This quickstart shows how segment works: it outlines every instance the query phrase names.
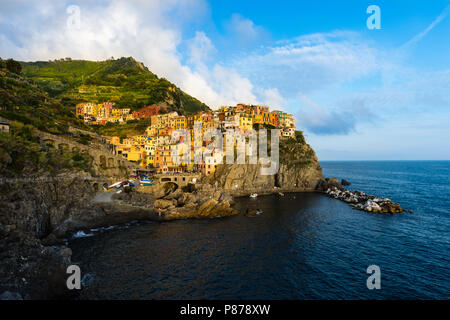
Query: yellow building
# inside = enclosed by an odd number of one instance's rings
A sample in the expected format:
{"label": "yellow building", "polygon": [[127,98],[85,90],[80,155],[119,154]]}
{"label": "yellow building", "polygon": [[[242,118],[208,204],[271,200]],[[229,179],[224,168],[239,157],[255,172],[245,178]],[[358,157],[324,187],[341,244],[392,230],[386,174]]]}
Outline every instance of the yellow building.
{"label": "yellow building", "polygon": [[111,136],[110,143],[110,144],[115,145],[119,145],[120,143],[120,138],[116,136],[112,137]]}
{"label": "yellow building", "polygon": [[142,162],[143,158],[143,153],[146,153],[141,148],[137,147],[131,147],[128,152],[127,155],[127,160],[130,161],[138,162]]}
{"label": "yellow building", "polygon": [[253,115],[253,124],[265,125],[270,124],[270,122],[269,113],[265,112],[261,112],[261,113]]}
{"label": "yellow building", "polygon": [[290,128],[294,128],[295,130],[295,122],[294,118],[292,114],[286,114],[285,120],[286,122],[286,127]]}
{"label": "yellow building", "polygon": [[96,104],[92,103],[81,103],[76,106],[76,115],[79,116],[92,116],[96,117],[97,115],[98,106]]}
{"label": "yellow building", "polygon": [[81,103],[76,105],[76,114],[77,118],[79,116],[84,116],[85,111],[84,106],[86,104],[82,103]]}
{"label": "yellow building", "polygon": [[158,132],[158,127],[156,126],[150,125],[152,126],[147,127],[146,131],[146,135],[150,137],[154,137],[157,136]]}
{"label": "yellow building", "polygon": [[155,161],[156,143],[156,139],[147,139],[144,146],[147,156],[147,165],[155,167]]}
{"label": "yellow building", "polygon": [[123,139],[122,145],[129,146],[131,146],[135,144],[135,140],[132,138],[127,138]]}
{"label": "yellow building", "polygon": [[170,119],[170,127],[174,128],[175,129],[186,129],[187,127],[187,120],[185,116],[177,116]]}
{"label": "yellow building", "polygon": [[147,136],[143,135],[136,135],[138,136],[133,136],[134,141],[135,140],[134,144],[144,144],[146,140]]}
{"label": "yellow building", "polygon": [[171,113],[157,115],[151,116],[151,125],[159,128],[163,128],[170,127],[171,123],[171,120],[176,117],[178,117],[178,113],[176,112],[169,112]]}
{"label": "yellow building", "polygon": [[250,115],[242,114],[241,114],[239,118],[239,128],[243,130],[244,131],[246,131],[253,128],[253,119]]}
{"label": "yellow building", "polygon": [[206,131],[211,130],[215,130],[219,128],[220,127],[220,123],[216,121],[212,120],[210,121],[204,122],[202,123],[202,127],[203,135]]}
{"label": "yellow building", "polygon": [[222,113],[226,113],[229,109],[231,107],[225,106],[221,106],[218,110],[218,112]]}
{"label": "yellow building", "polygon": [[269,107],[265,106],[255,106],[251,109],[253,109],[253,113],[258,115],[261,114],[268,113],[269,111]]}

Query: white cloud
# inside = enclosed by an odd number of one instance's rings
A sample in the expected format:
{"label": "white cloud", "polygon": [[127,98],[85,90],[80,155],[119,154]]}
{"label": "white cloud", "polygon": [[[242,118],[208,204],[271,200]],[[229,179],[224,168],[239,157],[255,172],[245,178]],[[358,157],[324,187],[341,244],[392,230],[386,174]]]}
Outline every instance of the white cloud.
{"label": "white cloud", "polygon": [[[296,113],[299,126],[320,134],[346,134],[355,131],[358,123],[380,118],[397,110],[409,110],[420,113],[422,108],[427,112],[442,110],[448,108],[449,70],[425,73],[403,64],[404,56],[395,50],[384,50],[355,32],[339,31],[312,34],[277,42],[261,48],[257,44],[267,43],[270,36],[268,32],[245,17],[234,14],[226,24],[227,49],[222,42],[224,35],[216,35],[213,41],[206,32],[199,30],[188,36],[183,32],[202,19],[209,6],[201,0],[110,1],[95,3],[86,0],[77,2],[44,0],[39,2],[19,1],[4,4],[0,13],[0,57],[31,61],[67,57],[97,60],[103,60],[111,57],[132,56],[141,61],[153,72],[168,79],[187,92],[213,107],[238,103],[263,103],[275,108]],[[68,28],[66,8],[73,4],[79,4],[81,11],[81,28]],[[438,17],[417,39],[421,38],[443,19]],[[233,51],[232,59],[222,55],[228,49]],[[239,51],[248,44],[247,51]],[[235,50],[234,43],[241,49]]]}
{"label": "white cloud", "polygon": [[79,5],[81,11],[79,28],[67,25],[68,14],[65,9],[73,3],[56,3],[47,1],[18,3],[4,7],[0,15],[0,37],[3,41],[0,50],[0,55],[26,61],[47,60],[68,57],[80,59],[103,60],[112,57],[131,56],[141,61],[155,73],[172,81],[181,88],[214,108],[222,104],[229,104],[238,101],[256,100],[252,92],[253,86],[247,79],[239,75],[235,70],[218,65],[207,67],[205,63],[209,55],[216,49],[204,32],[197,32],[195,38],[189,43],[189,65],[182,63],[183,58],[178,49],[183,40],[182,26],[196,18],[193,8],[198,8],[205,4],[199,0],[170,0],[168,1],[111,1],[98,5],[84,0]]}
{"label": "white cloud", "polygon": [[279,110],[283,110],[283,106],[285,105],[286,101],[282,96],[277,88],[271,88],[263,90],[263,100],[262,102],[267,105],[271,106],[271,108]]}
{"label": "white cloud", "polygon": [[194,65],[198,67],[202,68],[206,67],[205,64],[210,58],[211,54],[217,51],[217,50],[212,43],[212,41],[208,38],[204,32],[197,31],[194,38],[190,40],[188,45],[189,53],[189,61]]}
{"label": "white cloud", "polygon": [[307,93],[353,80],[368,75],[378,68],[378,59],[383,56],[379,51],[360,39],[356,33],[344,32],[335,32],[324,34],[315,34],[304,36],[291,40],[279,42],[277,45],[266,48],[263,52],[257,52],[238,59],[234,63],[256,84],[277,87],[283,95],[296,95],[298,91]]}
{"label": "white cloud", "polygon": [[229,38],[230,36],[235,43],[235,47],[237,45],[245,47],[251,46],[258,42],[260,42],[268,39],[270,36],[269,32],[261,26],[255,25],[253,21],[235,13],[231,17],[225,24],[225,28],[227,29]]}

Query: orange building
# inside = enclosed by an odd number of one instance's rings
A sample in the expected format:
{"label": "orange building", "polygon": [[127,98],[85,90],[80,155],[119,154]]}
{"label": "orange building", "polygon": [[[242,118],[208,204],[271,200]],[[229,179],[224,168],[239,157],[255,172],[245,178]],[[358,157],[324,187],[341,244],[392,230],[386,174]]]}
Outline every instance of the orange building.
{"label": "orange building", "polygon": [[269,115],[269,124],[276,127],[279,127],[279,115],[276,113],[270,112]]}

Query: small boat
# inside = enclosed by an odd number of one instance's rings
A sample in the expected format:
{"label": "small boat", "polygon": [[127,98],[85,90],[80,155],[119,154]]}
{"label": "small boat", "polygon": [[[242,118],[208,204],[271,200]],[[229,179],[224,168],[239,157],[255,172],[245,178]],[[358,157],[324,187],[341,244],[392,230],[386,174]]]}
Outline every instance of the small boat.
{"label": "small boat", "polygon": [[108,185],[108,189],[115,188],[120,188],[120,184],[123,182],[119,181],[121,182],[117,182],[109,186]]}
{"label": "small boat", "polygon": [[145,186],[149,186],[153,185],[153,179],[141,179],[140,182],[141,185]]}
{"label": "small boat", "polygon": [[252,198],[256,198],[258,196],[257,193],[252,193],[252,195],[251,193],[249,197]]}
{"label": "small boat", "polygon": [[277,193],[281,196],[284,196],[284,193],[280,192]]}

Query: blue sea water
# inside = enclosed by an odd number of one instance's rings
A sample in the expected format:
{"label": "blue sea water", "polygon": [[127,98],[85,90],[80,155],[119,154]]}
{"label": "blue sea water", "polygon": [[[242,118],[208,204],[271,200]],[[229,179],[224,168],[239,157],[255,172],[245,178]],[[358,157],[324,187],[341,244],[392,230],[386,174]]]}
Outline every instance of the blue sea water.
{"label": "blue sea water", "polygon": [[[242,213],[248,208],[258,208],[264,211],[263,215],[251,219],[243,215],[209,220],[185,220],[160,223],[152,222],[100,231],[93,236],[73,238],[70,245],[73,250],[73,261],[79,264],[86,279],[84,288],[80,295],[80,299],[450,299],[450,161],[365,161],[361,162],[321,162],[324,176],[344,178],[352,183],[349,189],[356,189],[379,196],[387,197],[414,212],[395,215],[370,214],[353,209],[344,203],[321,194],[308,193],[264,196],[254,199],[238,198],[235,207]],[[368,265],[379,265],[381,272],[381,290],[369,290],[366,285]]]}

